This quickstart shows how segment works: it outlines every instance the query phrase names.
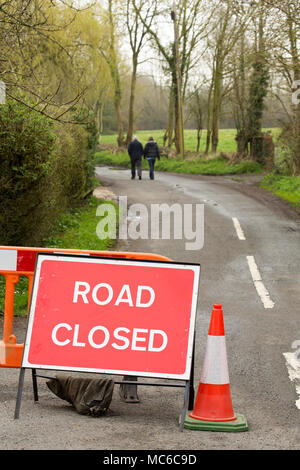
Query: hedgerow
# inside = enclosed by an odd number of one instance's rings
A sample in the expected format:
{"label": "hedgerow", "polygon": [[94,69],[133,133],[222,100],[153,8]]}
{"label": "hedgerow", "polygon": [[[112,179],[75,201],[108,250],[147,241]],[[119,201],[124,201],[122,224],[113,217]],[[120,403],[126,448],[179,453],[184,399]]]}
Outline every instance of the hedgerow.
{"label": "hedgerow", "polygon": [[23,104],[13,101],[9,101],[4,105],[0,106],[0,245],[25,245],[32,246],[40,243],[43,238],[48,234],[57,216],[67,208],[74,206],[80,201],[87,189],[88,172],[87,131],[78,125],[64,125],[54,122]]}

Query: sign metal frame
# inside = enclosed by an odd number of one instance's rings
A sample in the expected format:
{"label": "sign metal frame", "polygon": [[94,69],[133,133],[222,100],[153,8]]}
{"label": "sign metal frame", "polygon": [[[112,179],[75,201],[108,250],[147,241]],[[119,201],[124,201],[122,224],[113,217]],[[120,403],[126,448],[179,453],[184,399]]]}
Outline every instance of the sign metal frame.
{"label": "sign metal frame", "polygon": [[[114,381],[115,384],[153,385],[158,386],[185,387],[184,400],[184,406],[182,412],[180,424],[180,431],[183,430],[184,421],[187,409],[192,409],[194,398],[194,389],[193,385],[194,371],[195,325],[197,309],[198,293],[200,274],[200,264],[160,260],[126,259],[113,257],[111,258],[107,257],[103,258],[95,256],[80,254],[81,255],[66,253],[37,253],[28,317],[28,322],[19,377],[18,390],[15,411],[15,419],[19,418],[25,373],[25,369],[32,369],[32,377],[34,396],[34,400],[37,401],[38,397],[37,377],[54,378],[43,375],[37,374],[36,370],[41,369],[85,372],[102,374],[134,376],[148,378],[157,378],[171,380],[168,383],[131,381]],[[123,369],[118,371],[109,369],[95,369],[76,367],[56,366],[44,364],[33,364],[28,361],[28,357],[36,303],[40,277],[41,265],[45,259],[51,259],[57,261],[66,260],[75,262],[122,265],[159,267],[160,268],[190,269],[194,272],[193,291],[191,302],[190,322],[188,342],[188,347],[186,357],[186,369],[184,374],[149,373],[129,370],[125,372]],[[176,379],[183,381],[180,383],[172,383]]]}

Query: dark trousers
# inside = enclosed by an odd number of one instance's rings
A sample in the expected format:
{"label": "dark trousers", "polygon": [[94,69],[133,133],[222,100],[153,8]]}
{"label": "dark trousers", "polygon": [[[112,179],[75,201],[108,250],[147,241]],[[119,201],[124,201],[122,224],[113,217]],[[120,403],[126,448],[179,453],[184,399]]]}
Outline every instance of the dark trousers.
{"label": "dark trousers", "polygon": [[149,173],[150,179],[154,180],[154,172],[155,160],[157,160],[153,157],[154,158],[149,157],[147,158],[149,165],[149,171],[150,169]]}
{"label": "dark trousers", "polygon": [[140,178],[142,174],[141,158],[131,158],[131,172],[132,178],[135,178],[136,174],[136,170],[137,168],[137,173]]}

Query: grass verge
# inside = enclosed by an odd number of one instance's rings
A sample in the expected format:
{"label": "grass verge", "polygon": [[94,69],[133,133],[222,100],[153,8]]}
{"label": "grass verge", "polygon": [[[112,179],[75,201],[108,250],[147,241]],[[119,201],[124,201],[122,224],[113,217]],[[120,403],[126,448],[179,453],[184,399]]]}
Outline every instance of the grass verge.
{"label": "grass verge", "polygon": [[[256,162],[244,160],[236,164],[231,164],[227,159],[219,157],[206,159],[202,157],[190,159],[182,160],[178,158],[169,158],[162,157],[160,161],[156,161],[155,169],[159,171],[165,171],[178,173],[193,174],[222,175],[254,173],[259,173],[264,170],[261,165]],[[127,152],[112,154],[108,151],[102,151],[95,154],[95,162],[99,164],[117,166],[125,168],[130,168],[130,160]],[[142,167],[144,170],[148,170],[148,162],[143,159],[142,163]]]}
{"label": "grass verge", "polygon": [[261,187],[270,191],[274,194],[287,201],[294,207],[300,209],[300,176],[288,176],[280,175],[273,173],[269,173],[271,174],[266,175],[261,182]]}
{"label": "grass verge", "polygon": [[[101,201],[92,196],[81,206],[63,214],[58,218],[50,236],[42,242],[42,246],[50,248],[82,249],[95,250],[110,250],[115,241],[108,238],[103,240],[99,239],[96,233],[96,229],[97,225],[101,219],[96,213],[97,208]],[[14,316],[23,316],[27,314],[28,291],[28,279],[25,277],[21,277],[15,288],[14,305]],[[0,275],[0,312],[4,312],[5,281],[4,277]],[[116,209],[116,214],[118,214],[118,206],[112,202],[106,201],[105,202],[113,205]]]}
{"label": "grass verge", "polygon": [[[57,248],[99,250],[108,250],[113,245],[114,241],[108,238],[104,240],[99,239],[96,233],[96,227],[100,220],[100,217],[96,215],[96,211],[101,201],[93,196],[88,199],[86,204],[69,212],[62,214],[54,227],[51,235],[43,242],[43,246],[51,248]],[[112,202],[106,201],[105,202],[113,205],[118,212],[118,206]]]}

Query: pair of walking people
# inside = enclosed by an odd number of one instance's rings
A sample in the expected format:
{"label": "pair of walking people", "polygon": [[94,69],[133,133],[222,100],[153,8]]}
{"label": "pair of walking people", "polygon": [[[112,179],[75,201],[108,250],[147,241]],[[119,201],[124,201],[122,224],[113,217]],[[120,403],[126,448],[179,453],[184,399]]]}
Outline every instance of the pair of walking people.
{"label": "pair of walking people", "polygon": [[160,155],[158,146],[153,137],[149,137],[148,141],[143,149],[143,145],[138,140],[137,136],[134,136],[132,141],[128,147],[128,153],[130,157],[131,161],[131,179],[135,179],[136,173],[136,169],[140,181],[142,178],[142,158],[144,155],[144,159],[147,159],[149,166],[149,176],[152,181],[154,178],[154,171],[155,161],[157,157],[160,161]]}

